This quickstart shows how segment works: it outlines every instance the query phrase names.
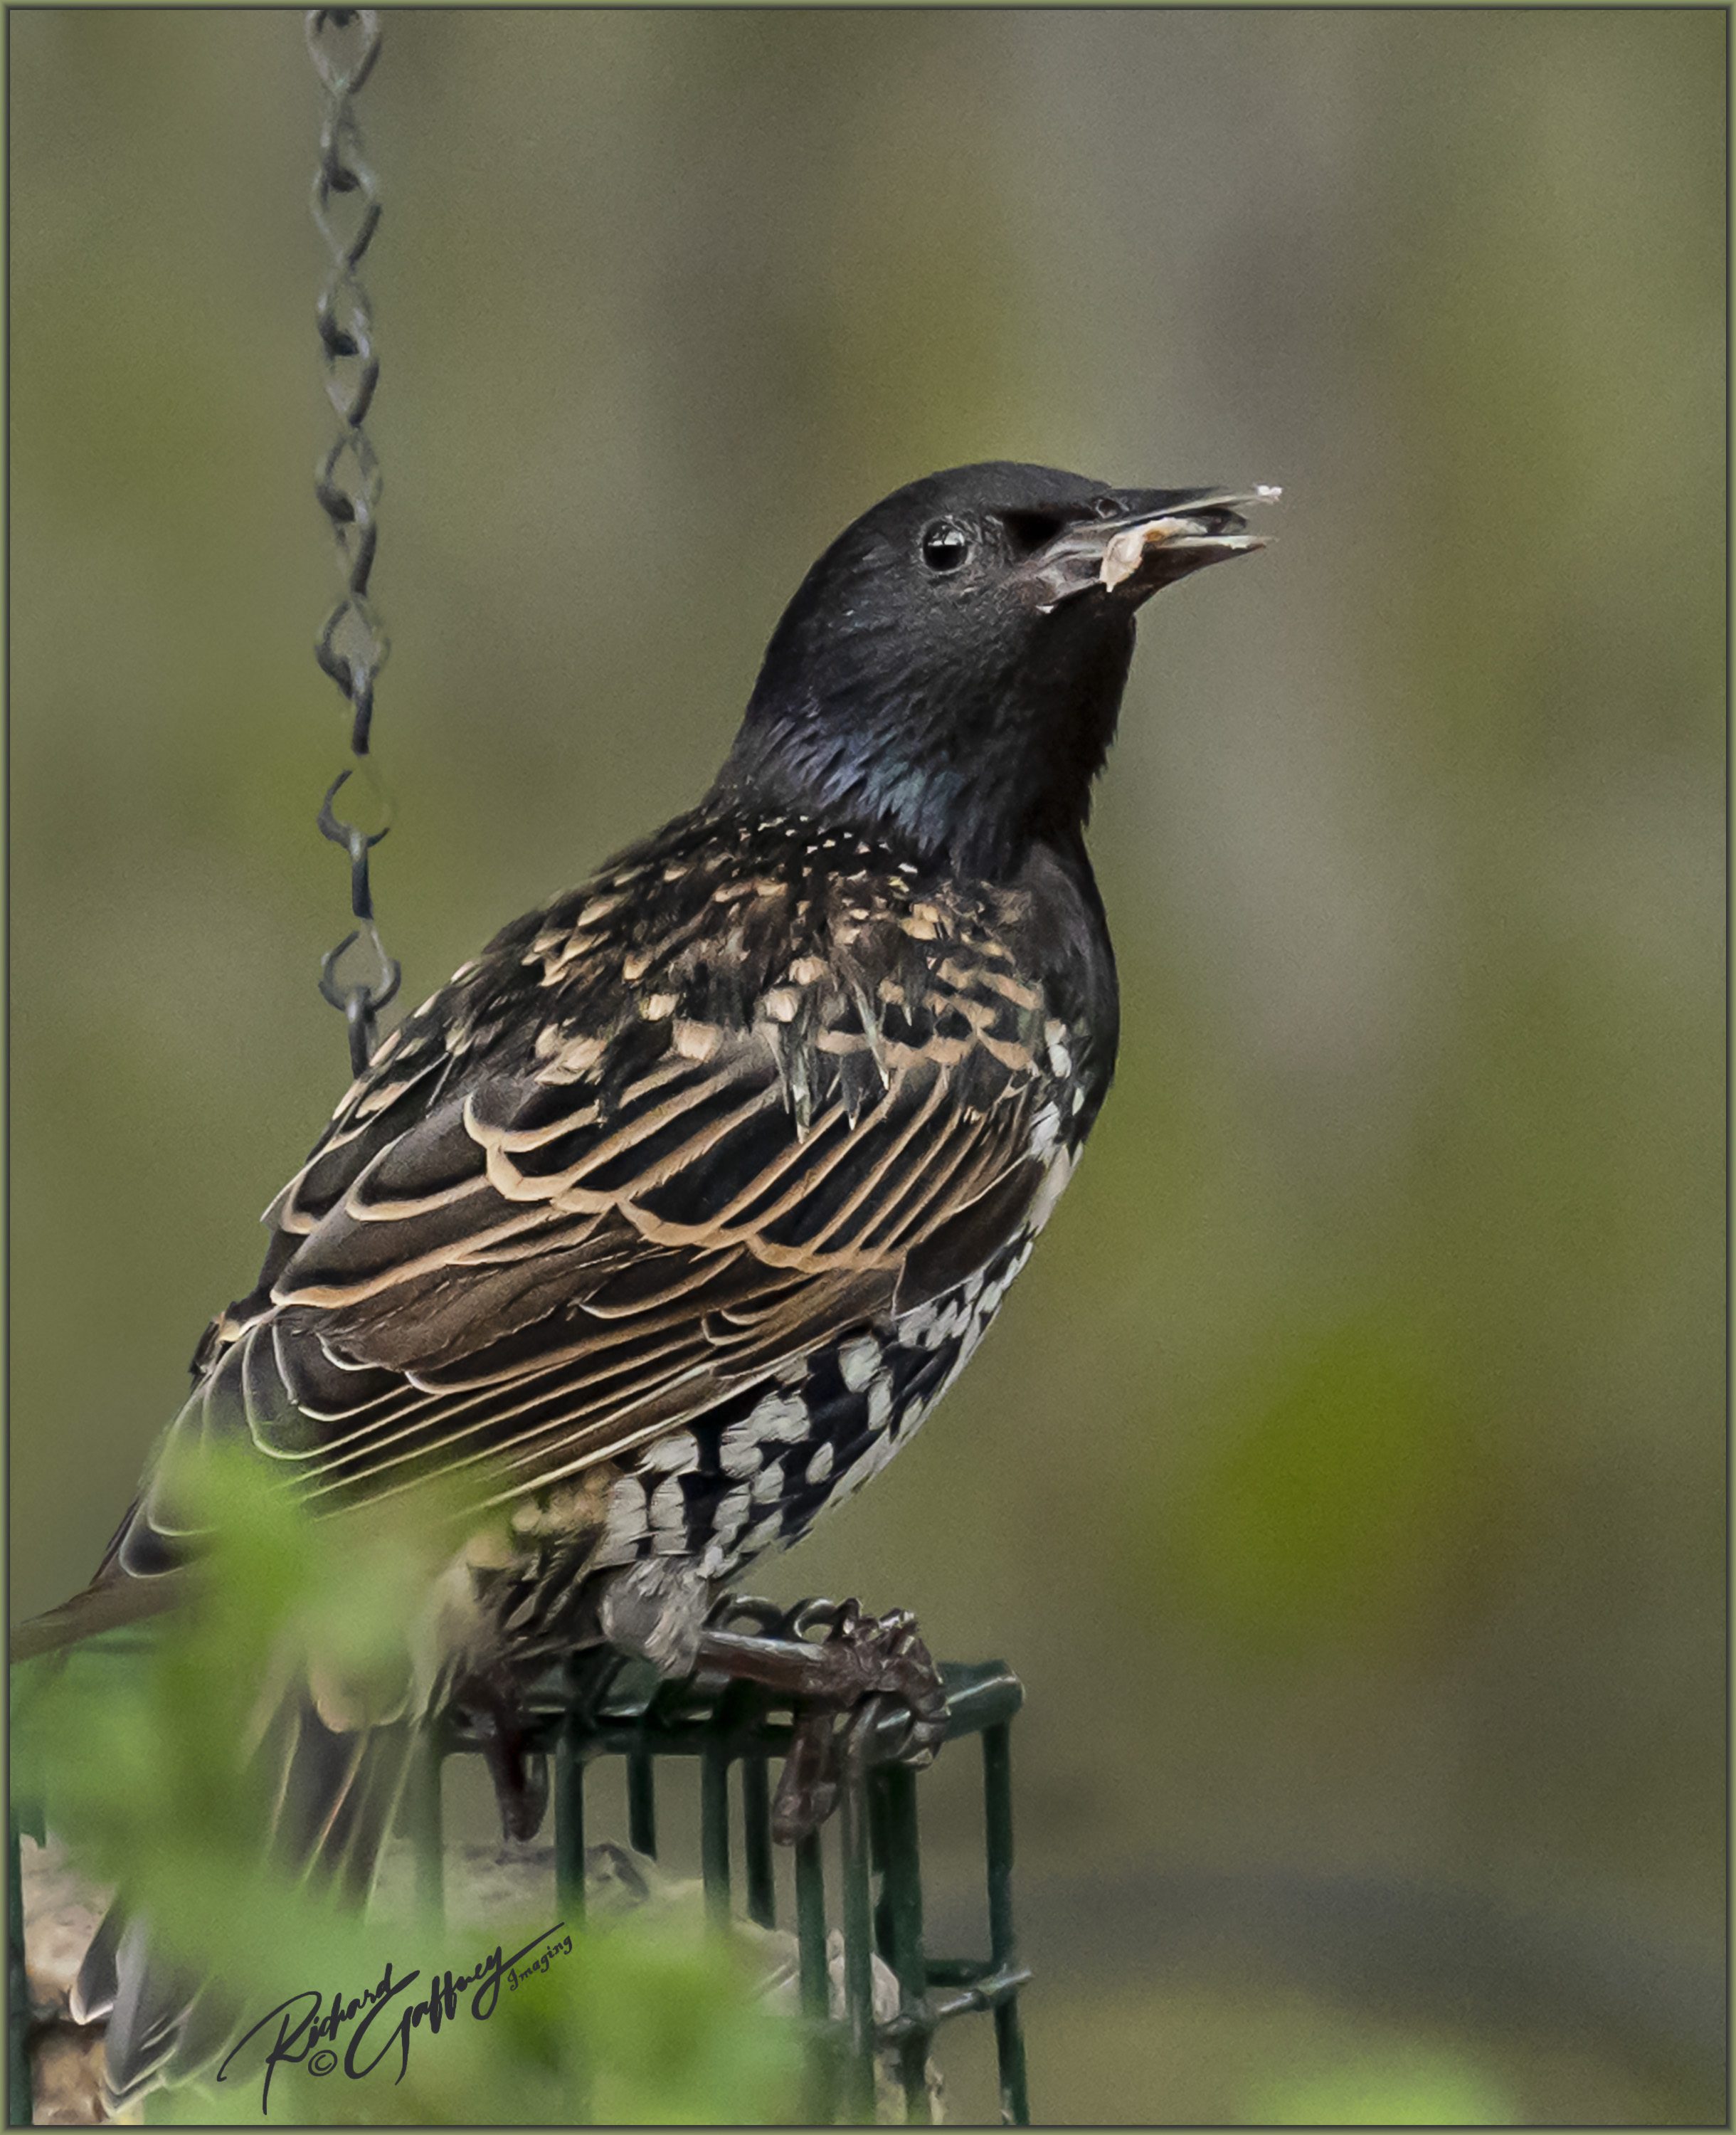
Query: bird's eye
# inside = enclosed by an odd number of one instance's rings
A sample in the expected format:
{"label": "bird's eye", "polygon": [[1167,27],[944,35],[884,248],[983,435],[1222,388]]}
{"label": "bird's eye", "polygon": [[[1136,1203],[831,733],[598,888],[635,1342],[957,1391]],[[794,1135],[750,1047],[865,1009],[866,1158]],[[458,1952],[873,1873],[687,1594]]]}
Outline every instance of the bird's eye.
{"label": "bird's eye", "polygon": [[921,559],[931,570],[943,574],[954,571],[964,564],[970,552],[970,540],[964,529],[954,522],[944,520],[931,525],[924,531],[921,541]]}
{"label": "bird's eye", "polygon": [[1110,496],[1100,496],[1094,501],[1093,510],[1098,520],[1108,520],[1122,516],[1122,507],[1118,500]]}

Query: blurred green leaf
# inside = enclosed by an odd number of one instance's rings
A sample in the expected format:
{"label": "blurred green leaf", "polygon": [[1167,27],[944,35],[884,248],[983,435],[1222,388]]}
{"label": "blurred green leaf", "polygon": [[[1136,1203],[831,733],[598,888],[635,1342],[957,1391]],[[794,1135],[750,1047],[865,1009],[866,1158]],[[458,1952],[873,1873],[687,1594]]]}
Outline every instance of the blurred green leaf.
{"label": "blurred green leaf", "polygon": [[[456,1928],[421,1912],[391,1920],[359,1917],[269,1868],[263,1858],[268,1808],[244,1747],[257,1731],[260,1699],[315,1664],[341,1681],[401,1684],[414,1616],[449,1541],[438,1498],[408,1496],[372,1513],[366,1547],[359,1547],[344,1516],[312,1520],[255,1461],[234,1458],[191,1464],[176,1479],[177,1510],[214,1535],[204,1576],[176,1614],[13,1671],[14,1779],[95,1876],[117,1883],[149,1923],[152,1941],[234,1997],[242,2029],[307,1989],[351,1998],[384,1975],[468,1973],[499,1944],[508,1958],[556,1924],[554,1888],[545,1918]],[[413,2033],[402,2076],[396,2050],[360,2080],[289,2064],[273,2069],[268,2118],[273,2123],[751,2123],[783,2118],[795,2097],[800,2051],[794,2027],[760,2005],[745,1953],[707,1932],[696,1900],[690,1919],[625,1920],[572,1934],[572,1951],[500,1991],[491,2014],[477,2021],[467,1993],[455,2022]],[[231,2122],[259,2118],[263,2038],[228,2073],[156,2100],[153,2117]]]}

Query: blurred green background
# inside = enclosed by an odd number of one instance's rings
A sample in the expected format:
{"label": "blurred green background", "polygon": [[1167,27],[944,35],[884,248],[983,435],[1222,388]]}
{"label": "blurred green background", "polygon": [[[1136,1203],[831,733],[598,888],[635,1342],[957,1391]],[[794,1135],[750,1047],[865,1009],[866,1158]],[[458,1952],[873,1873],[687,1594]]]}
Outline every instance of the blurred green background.
{"label": "blurred green background", "polygon": [[[395,641],[376,738],[398,826],[375,867],[386,937],[418,1000],[506,920],[689,801],[708,782],[781,603],[848,519],[891,487],[984,456],[1076,466],[1107,481],[1282,482],[1281,540],[1149,611],[1093,841],[1123,966],[1123,1066],[1081,1176],[1000,1325],[944,1412],[874,1489],[758,1584],[916,1608],[937,1651],[1006,1654],[1030,1705],[1018,1731],[1033,2099],[1066,2121],[1710,2121],[1723,2117],[1723,972],[1724,40],[1723,11],[1410,12],[488,13],[397,10],[364,99],[386,218],[370,263],[384,374],[373,424],[388,485],[375,592]],[[15,12],[10,17],[12,274],[12,1601],[33,1610],[88,1574],[212,1310],[252,1282],[254,1231],[346,1079],[340,1021],[318,1002],[319,954],[344,930],[343,865],[312,827],[346,723],[309,649],[335,587],[312,462],[330,433],[311,322],[321,262],[307,214],[317,99],[297,17],[287,12]],[[968,1918],[974,1808],[966,1768],[926,1781],[931,1913]],[[961,2050],[954,2107],[984,2111],[986,2058]]]}

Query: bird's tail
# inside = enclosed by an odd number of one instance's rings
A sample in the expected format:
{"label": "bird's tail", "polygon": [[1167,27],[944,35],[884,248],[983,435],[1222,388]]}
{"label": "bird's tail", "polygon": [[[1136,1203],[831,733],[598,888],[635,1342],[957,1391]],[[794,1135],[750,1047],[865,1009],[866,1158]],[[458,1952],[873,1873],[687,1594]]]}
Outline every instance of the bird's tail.
{"label": "bird's tail", "polygon": [[81,1640],[142,1620],[176,1604],[185,1591],[183,1576],[177,1571],[149,1580],[99,1576],[64,1603],[12,1628],[9,1639],[9,1662],[15,1663],[61,1651]]}
{"label": "bird's tail", "polygon": [[[255,1755],[264,1763],[274,1807],[269,1856],[275,1871],[318,1889],[335,1890],[358,1904],[365,1900],[424,1732],[419,1715],[353,1728],[332,1725],[303,1681],[274,1706]],[[221,1982],[203,1976],[153,1944],[147,1922],[118,1902],[99,1926],[74,1985],[70,2007],[75,2022],[106,2022],[104,2099],[118,2113],[163,2083],[186,2079],[210,2069],[246,2028],[246,2015]]]}

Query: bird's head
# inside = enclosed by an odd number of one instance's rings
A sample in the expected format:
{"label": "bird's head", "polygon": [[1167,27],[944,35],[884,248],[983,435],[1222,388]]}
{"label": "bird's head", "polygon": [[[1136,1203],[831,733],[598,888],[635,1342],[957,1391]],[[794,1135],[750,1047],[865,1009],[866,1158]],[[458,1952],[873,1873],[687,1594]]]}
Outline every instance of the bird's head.
{"label": "bird's head", "polygon": [[994,462],[938,473],[897,491],[845,530],[810,569],[774,632],[740,733],[714,790],[720,799],[854,825],[937,860],[994,877],[1014,870],[1033,839],[1076,843],[1113,733],[1132,652],[1136,611],[1152,593],[1202,566],[1265,545],[1245,530],[1244,507],[1277,496],[1276,490],[1118,490],[1072,473],[1030,465]]}

